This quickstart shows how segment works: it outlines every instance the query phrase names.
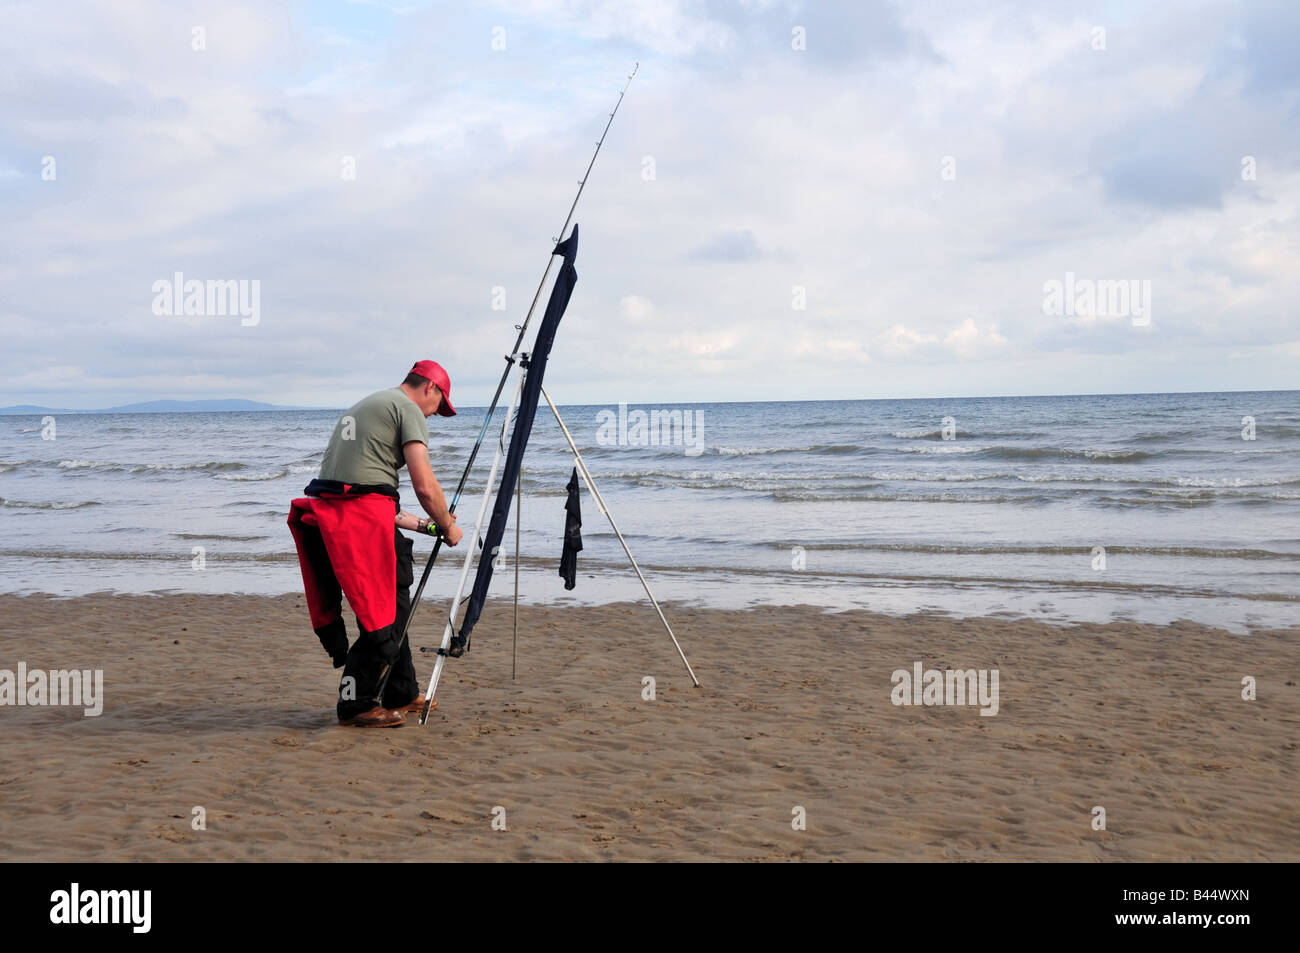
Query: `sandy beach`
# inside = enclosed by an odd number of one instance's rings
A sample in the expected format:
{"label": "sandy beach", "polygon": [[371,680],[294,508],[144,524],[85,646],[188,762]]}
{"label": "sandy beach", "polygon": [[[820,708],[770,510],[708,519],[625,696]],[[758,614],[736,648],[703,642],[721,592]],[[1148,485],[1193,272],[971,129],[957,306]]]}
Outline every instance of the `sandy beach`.
{"label": "sandy beach", "polygon": [[[489,607],[467,657],[450,662],[430,724],[385,730],[340,728],[332,712],[338,677],[315,642],[300,597],[91,596],[72,599],[0,596],[0,669],[104,669],[104,713],[94,718],[72,707],[3,707],[0,855],[5,861],[652,860],[1300,861],[1298,629],[1239,635],[1190,623],[1161,627],[1124,623],[1062,627],[1016,619],[895,618],[794,607],[733,612],[667,607],[703,686],[694,689],[648,605],[634,604],[591,608],[521,607],[519,675],[511,680],[510,611],[502,601]],[[998,669],[998,714],[983,717],[974,706],[896,706],[890,673],[919,661],[927,668]],[[416,646],[432,645],[438,618],[431,607],[413,625]],[[1258,700],[1240,698],[1245,675],[1258,679]],[[1092,830],[1095,806],[1106,808],[1106,831]],[[656,679],[656,699],[642,700],[644,675]],[[191,829],[195,806],[206,815],[206,830]],[[422,682],[433,656],[416,653]],[[791,827],[802,807],[807,830]]]}

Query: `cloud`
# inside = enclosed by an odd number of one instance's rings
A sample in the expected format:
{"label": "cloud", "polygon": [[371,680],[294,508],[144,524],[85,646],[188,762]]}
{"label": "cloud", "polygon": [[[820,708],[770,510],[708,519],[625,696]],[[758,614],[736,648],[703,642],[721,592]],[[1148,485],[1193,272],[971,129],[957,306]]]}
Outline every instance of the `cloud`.
{"label": "cloud", "polygon": [[815,363],[829,362],[855,364],[865,364],[870,362],[868,347],[865,341],[849,338],[838,338],[814,336],[803,334],[790,344],[788,352],[790,356],[807,359]]}
{"label": "cloud", "polygon": [[639,324],[654,320],[657,314],[657,310],[652,302],[647,298],[636,295],[628,295],[619,300],[619,313],[623,320],[633,324]]}
{"label": "cloud", "polygon": [[1144,117],[1129,122],[1116,134],[1103,137],[1095,145],[1095,160],[1109,197],[1120,201],[1173,210],[1196,207],[1220,208],[1223,194],[1234,185],[1234,178],[1239,171],[1239,158],[1222,140],[1206,136],[1204,125],[1195,117],[1184,114],[1175,120]]}
{"label": "cloud", "polygon": [[635,44],[654,54],[672,57],[717,54],[731,47],[736,41],[732,29],[713,17],[700,13],[691,2],[651,2],[647,0],[503,0],[490,5],[511,17],[544,24],[550,29],[564,32],[589,40]]}
{"label": "cloud", "polygon": [[[1077,392],[1095,389],[1099,360],[1112,389],[1146,390],[1159,363],[1165,389],[1294,386],[1294,302],[1300,299],[1300,83],[1291,62],[1300,16],[1292,4],[1201,3],[1193,16],[1168,7],[1115,8],[1106,13],[1107,49],[1092,49],[1093,7],[997,1],[970,7],[780,0],[534,0],[505,4],[266,4],[235,0],[219,5],[0,5],[0,80],[8,93],[0,121],[0,296],[5,314],[0,403],[38,402],[67,386],[55,367],[94,368],[88,406],[162,397],[240,396],[294,404],[337,404],[429,355],[446,364],[470,404],[490,398],[505,347],[532,298],[555,234],[633,61],[642,64],[582,194],[579,280],[549,371],[567,400],[769,397],[771,367],[786,361],[788,397],[912,396],[936,385],[911,365],[936,365],[947,393],[1005,392],[1007,386]],[[1046,318],[1042,282],[1066,274],[1151,280],[1156,301],[1152,326]],[[263,321],[165,320],[150,313],[151,283],[178,270],[200,279],[260,279]],[[792,27],[806,27],[807,51],[791,49]],[[191,48],[194,24],[206,25],[206,50]],[[45,155],[57,159],[57,178],[40,177]],[[508,30],[505,51],[490,45],[496,25]],[[1257,176],[1242,178],[1242,156],[1254,157]],[[795,310],[793,288],[806,289],[806,310]],[[495,288],[505,289],[506,311],[493,310]],[[656,178],[642,178],[645,156],[655,158]]]}
{"label": "cloud", "polygon": [[1007,345],[1007,339],[1000,334],[997,323],[981,329],[972,318],[967,318],[958,326],[949,331],[944,338],[944,345],[958,357],[967,358],[981,356],[991,350],[999,349]]}
{"label": "cloud", "polygon": [[900,323],[891,326],[875,338],[872,349],[881,359],[895,361],[905,360],[929,362],[978,359],[999,351],[1008,345],[1007,339],[1000,333],[998,324],[994,323],[981,328],[973,318],[966,318],[957,325],[941,333],[930,333],[913,330]]}
{"label": "cloud", "polygon": [[901,324],[895,324],[877,336],[874,346],[875,353],[884,358],[893,360],[905,358],[917,350],[935,345],[939,339],[937,335],[914,331]]}
{"label": "cloud", "polygon": [[402,5],[385,3],[380,0],[345,0],[350,4],[373,7],[397,16],[406,16],[424,9],[418,5]]}
{"label": "cloud", "polygon": [[721,233],[709,241],[697,247],[690,252],[688,257],[694,260],[703,261],[742,262],[756,261],[762,259],[765,255],[752,231],[747,229]]}

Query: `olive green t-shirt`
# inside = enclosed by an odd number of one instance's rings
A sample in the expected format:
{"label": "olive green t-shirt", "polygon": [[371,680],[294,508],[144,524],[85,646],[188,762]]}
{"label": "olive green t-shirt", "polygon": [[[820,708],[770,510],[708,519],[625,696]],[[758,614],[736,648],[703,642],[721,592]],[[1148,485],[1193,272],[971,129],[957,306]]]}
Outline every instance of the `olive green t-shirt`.
{"label": "olive green t-shirt", "polygon": [[405,466],[403,447],[408,442],[428,443],[427,421],[415,403],[398,386],[371,394],[348,409],[337,423],[322,461],[319,478],[357,485],[384,485],[397,489],[398,471]]}

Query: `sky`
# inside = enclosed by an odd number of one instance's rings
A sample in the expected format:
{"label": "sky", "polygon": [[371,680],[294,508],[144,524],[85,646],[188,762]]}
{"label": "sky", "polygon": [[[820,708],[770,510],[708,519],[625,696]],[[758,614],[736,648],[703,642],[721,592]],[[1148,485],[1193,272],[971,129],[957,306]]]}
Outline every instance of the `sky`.
{"label": "sky", "polygon": [[[1300,3],[792,2],[780,0],[521,0],[512,3],[400,0],[0,3],[0,402],[91,408],[149,399],[240,398],[336,408],[400,379],[415,360],[432,357],[449,369],[456,404],[488,402],[577,186],[628,75],[636,71],[579,203],[578,283],[549,360],[547,388],[559,403],[889,398],[1297,388],[1300,363]],[[186,282],[245,282],[247,309],[194,314],[160,296],[178,271]]]}

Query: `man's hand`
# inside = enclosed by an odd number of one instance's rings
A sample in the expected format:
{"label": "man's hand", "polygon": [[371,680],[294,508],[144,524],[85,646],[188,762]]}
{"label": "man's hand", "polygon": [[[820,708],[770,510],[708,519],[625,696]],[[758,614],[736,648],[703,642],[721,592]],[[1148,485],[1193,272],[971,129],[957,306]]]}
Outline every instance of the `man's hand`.
{"label": "man's hand", "polygon": [[450,512],[448,525],[441,527],[443,537],[448,545],[454,547],[460,542],[463,536],[463,532],[456,524],[456,515]]}
{"label": "man's hand", "polygon": [[441,536],[449,546],[454,546],[463,538],[463,533],[456,524],[456,516],[453,512],[447,514],[444,527],[439,527],[436,521],[432,518],[418,518],[404,510],[396,515],[396,523],[399,528],[437,537]]}

